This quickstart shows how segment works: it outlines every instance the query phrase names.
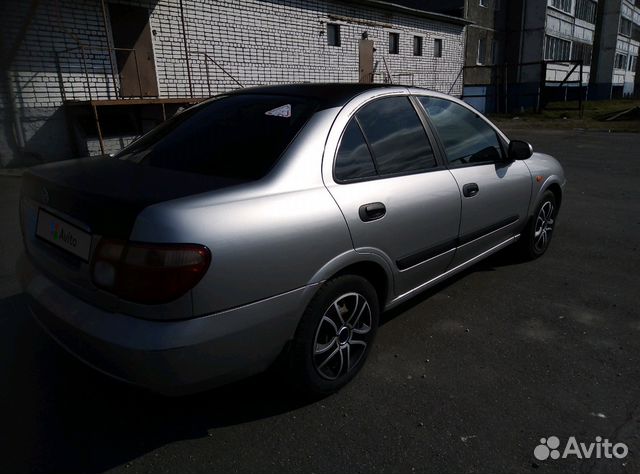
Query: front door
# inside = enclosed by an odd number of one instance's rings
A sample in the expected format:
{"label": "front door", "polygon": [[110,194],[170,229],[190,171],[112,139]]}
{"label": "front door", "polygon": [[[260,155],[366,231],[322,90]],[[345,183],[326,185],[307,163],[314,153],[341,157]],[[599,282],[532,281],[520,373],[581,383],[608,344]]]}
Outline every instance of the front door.
{"label": "front door", "polygon": [[447,99],[423,96],[419,98],[436,130],[446,153],[449,168],[460,189],[462,205],[458,247],[452,266],[459,265],[507,240],[522,228],[528,216],[528,209],[531,196],[531,173],[523,161],[509,162],[505,160],[503,144],[495,129],[477,113],[470,109]]}
{"label": "front door", "polygon": [[148,19],[148,8],[109,3],[110,22],[116,61],[120,82],[120,96],[125,97],[158,97],[158,90],[151,34]]}
{"label": "front door", "polygon": [[453,265],[461,264],[503,242],[521,229],[527,218],[528,208],[531,191],[531,179],[529,170],[523,162],[517,161],[509,164],[495,163],[451,170],[461,189],[477,188],[476,194],[469,196],[463,195],[459,247],[456,253]]}
{"label": "front door", "polygon": [[428,135],[411,101],[405,96],[393,96],[375,100],[361,108],[350,121],[344,130],[335,159],[333,182],[325,184],[344,214],[356,250],[365,253],[377,253],[385,258],[395,273],[395,288],[398,296],[444,272],[449,265],[455,251],[460,215],[460,194],[453,176],[437,160]]}

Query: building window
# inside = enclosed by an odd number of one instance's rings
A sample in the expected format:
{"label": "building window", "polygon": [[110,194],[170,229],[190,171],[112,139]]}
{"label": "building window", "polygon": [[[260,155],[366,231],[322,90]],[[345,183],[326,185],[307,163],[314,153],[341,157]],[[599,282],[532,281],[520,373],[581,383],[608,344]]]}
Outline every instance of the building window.
{"label": "building window", "polygon": [[627,56],[625,55],[620,53],[616,53],[614,61],[614,68],[619,69],[626,69],[627,63]]}
{"label": "building window", "polygon": [[498,49],[499,45],[497,41],[493,39],[492,43],[491,56],[491,63],[495,65],[496,64],[498,64],[499,60],[499,53]]}
{"label": "building window", "polygon": [[628,70],[631,72],[636,72],[638,56],[631,56],[629,62],[629,66]]}
{"label": "building window", "polygon": [[478,41],[477,56],[477,64],[480,65],[484,65],[486,60],[486,39],[481,37]]}
{"label": "building window", "polygon": [[334,46],[338,47],[341,46],[340,25],[336,24],[331,24],[327,23],[327,44],[330,46]]}
{"label": "building window", "polygon": [[389,54],[398,54],[399,52],[399,33],[389,33]]}
{"label": "building window", "polygon": [[442,57],[443,49],[443,40],[441,39],[434,39],[434,57],[436,58],[440,58]]}
{"label": "building window", "polygon": [[575,14],[576,18],[577,18],[590,23],[595,24],[596,22],[597,3],[592,0],[576,0],[576,9]]}
{"label": "building window", "polygon": [[570,59],[571,42],[562,39],[547,35],[545,35],[545,60],[554,60],[565,61]]}
{"label": "building window", "polygon": [[422,56],[423,54],[423,38],[419,36],[414,36],[413,41],[413,55],[416,56]]}
{"label": "building window", "polygon": [[591,44],[578,42],[574,42],[572,47],[571,60],[582,60],[585,66],[591,66],[591,61],[593,48]]}
{"label": "building window", "polygon": [[572,4],[572,0],[551,0],[551,6],[565,12],[570,13],[571,11]]}
{"label": "building window", "polygon": [[632,34],[632,21],[623,17],[620,22],[619,31],[620,34],[630,37]]}

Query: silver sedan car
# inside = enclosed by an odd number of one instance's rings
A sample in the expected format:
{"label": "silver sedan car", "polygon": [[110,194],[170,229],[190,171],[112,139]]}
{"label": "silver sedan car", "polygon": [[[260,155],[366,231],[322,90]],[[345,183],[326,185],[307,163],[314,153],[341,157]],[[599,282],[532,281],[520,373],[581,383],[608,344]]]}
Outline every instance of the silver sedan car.
{"label": "silver sedan car", "polygon": [[509,139],[477,111],[456,98],[414,87],[350,84],[305,84],[251,88],[215,97],[176,115],[114,156],[74,160],[32,168],[24,177],[20,208],[26,254],[18,270],[35,319],[64,348],[93,367],[121,380],[168,394],[192,392],[253,375],[282,360],[292,384],[308,393],[325,394],[341,388],[361,370],[374,339],[380,314],[511,244],[521,257],[534,260],[548,249],[566,181],[560,164],[550,156],[533,152],[530,144]]}

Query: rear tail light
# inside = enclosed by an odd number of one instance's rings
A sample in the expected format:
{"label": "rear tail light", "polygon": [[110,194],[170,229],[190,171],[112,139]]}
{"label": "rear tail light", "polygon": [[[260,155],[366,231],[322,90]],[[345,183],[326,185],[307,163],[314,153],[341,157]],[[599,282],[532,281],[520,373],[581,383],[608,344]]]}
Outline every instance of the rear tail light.
{"label": "rear tail light", "polygon": [[207,271],[211,260],[211,254],[207,247],[195,244],[162,244],[136,243],[106,239],[102,239],[96,250],[91,269],[93,281],[96,286],[112,293],[123,299],[143,304],[160,304],[174,300],[183,295],[195,286]]}

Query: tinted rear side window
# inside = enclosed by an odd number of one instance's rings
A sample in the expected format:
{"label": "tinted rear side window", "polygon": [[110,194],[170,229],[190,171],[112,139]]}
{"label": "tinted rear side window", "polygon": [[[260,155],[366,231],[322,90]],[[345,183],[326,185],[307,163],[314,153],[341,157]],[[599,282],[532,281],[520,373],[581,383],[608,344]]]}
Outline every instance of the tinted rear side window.
{"label": "tinted rear side window", "polygon": [[407,97],[391,97],[377,100],[358,111],[356,115],[372,151],[378,172],[380,175],[423,171],[437,166],[434,153],[422,124],[413,106]]}
{"label": "tinted rear side window", "polygon": [[371,155],[361,130],[356,120],[351,119],[342,137],[338,151],[335,166],[335,175],[337,179],[342,181],[360,179],[375,176],[376,172]]}
{"label": "tinted rear side window", "polygon": [[419,100],[425,108],[431,120],[435,126],[445,148],[447,158],[451,166],[457,167],[472,164],[493,163],[502,159],[502,151],[497,134],[493,128],[482,119],[479,115],[464,107],[448,100],[431,97],[419,97]]}
{"label": "tinted rear side window", "polygon": [[216,176],[252,180],[261,178],[272,168],[297,133],[315,111],[317,104],[309,99],[297,97],[246,94],[226,96],[188,109],[164,123],[135,142],[118,154],[118,158],[137,162],[146,165]]}

